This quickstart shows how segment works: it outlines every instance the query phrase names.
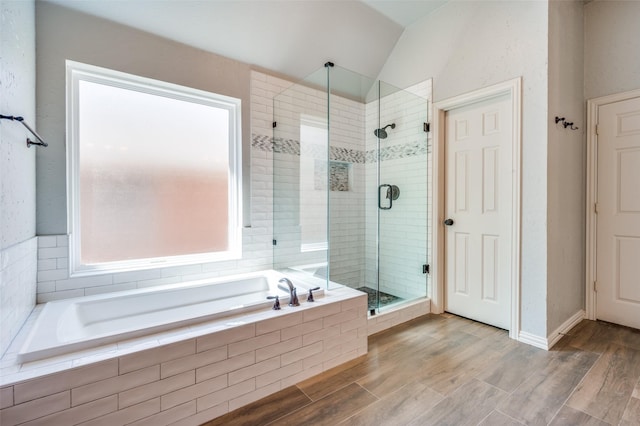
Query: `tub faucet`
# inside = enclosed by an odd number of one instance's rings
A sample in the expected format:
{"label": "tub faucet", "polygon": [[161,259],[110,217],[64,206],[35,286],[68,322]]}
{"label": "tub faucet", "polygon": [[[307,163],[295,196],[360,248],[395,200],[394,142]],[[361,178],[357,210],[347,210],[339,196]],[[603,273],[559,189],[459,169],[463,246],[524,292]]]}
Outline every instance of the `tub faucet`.
{"label": "tub faucet", "polygon": [[281,278],[278,283],[285,283],[288,287],[290,294],[289,302],[289,306],[299,306],[300,304],[297,295],[297,291],[292,282],[287,278]]}

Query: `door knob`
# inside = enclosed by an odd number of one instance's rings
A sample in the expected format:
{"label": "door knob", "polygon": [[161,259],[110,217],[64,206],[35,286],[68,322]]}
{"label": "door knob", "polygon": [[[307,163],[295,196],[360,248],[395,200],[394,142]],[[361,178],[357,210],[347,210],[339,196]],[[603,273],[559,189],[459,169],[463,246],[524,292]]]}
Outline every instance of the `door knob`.
{"label": "door knob", "polygon": [[453,219],[449,218],[444,221],[444,225],[448,226],[452,226],[454,223]]}

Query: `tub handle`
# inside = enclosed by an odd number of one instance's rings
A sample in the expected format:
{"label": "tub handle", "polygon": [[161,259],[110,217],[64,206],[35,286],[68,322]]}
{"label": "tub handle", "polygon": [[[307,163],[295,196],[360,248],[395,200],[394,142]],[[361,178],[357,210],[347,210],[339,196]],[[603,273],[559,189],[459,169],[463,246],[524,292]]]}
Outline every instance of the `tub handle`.
{"label": "tub handle", "polygon": [[274,310],[279,310],[281,309],[280,305],[279,296],[275,295],[277,296],[268,296],[267,299],[275,299],[274,304],[272,308]]}
{"label": "tub handle", "polygon": [[320,288],[321,287],[317,287],[309,289],[308,298],[307,297],[307,302],[313,302],[315,301],[313,295],[313,291],[319,290]]}

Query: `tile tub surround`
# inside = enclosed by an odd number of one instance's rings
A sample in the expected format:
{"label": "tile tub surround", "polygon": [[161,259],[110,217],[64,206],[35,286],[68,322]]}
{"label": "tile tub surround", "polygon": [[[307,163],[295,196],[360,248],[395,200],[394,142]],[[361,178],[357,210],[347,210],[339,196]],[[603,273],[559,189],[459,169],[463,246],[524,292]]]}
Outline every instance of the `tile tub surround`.
{"label": "tile tub surround", "polygon": [[0,357],[7,350],[11,342],[17,334],[32,311],[35,304],[37,252],[37,238],[33,237],[23,242],[19,243],[0,251]]}
{"label": "tile tub surround", "polygon": [[83,352],[20,365],[15,364],[15,355],[24,329],[3,358],[0,380],[0,423],[4,426],[24,424],[138,424],[164,424],[197,425],[367,353],[367,338],[366,295],[342,286],[312,304],[304,302],[296,309],[284,305],[281,311],[262,311],[236,318],[229,318],[106,346],[99,351]]}

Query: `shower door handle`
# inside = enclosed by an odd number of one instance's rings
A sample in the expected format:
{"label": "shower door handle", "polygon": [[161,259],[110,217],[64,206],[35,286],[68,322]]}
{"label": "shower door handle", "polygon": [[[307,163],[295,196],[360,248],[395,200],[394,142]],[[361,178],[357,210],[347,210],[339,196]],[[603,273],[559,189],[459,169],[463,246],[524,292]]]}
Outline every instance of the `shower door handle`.
{"label": "shower door handle", "polygon": [[380,184],[378,190],[378,205],[379,209],[386,210],[388,210],[392,208],[393,201],[393,197],[388,197],[389,201],[389,206],[387,207],[382,206],[382,199],[381,195],[383,188],[386,188],[385,192],[384,190],[385,195],[391,192],[392,190],[392,185],[386,184]]}

